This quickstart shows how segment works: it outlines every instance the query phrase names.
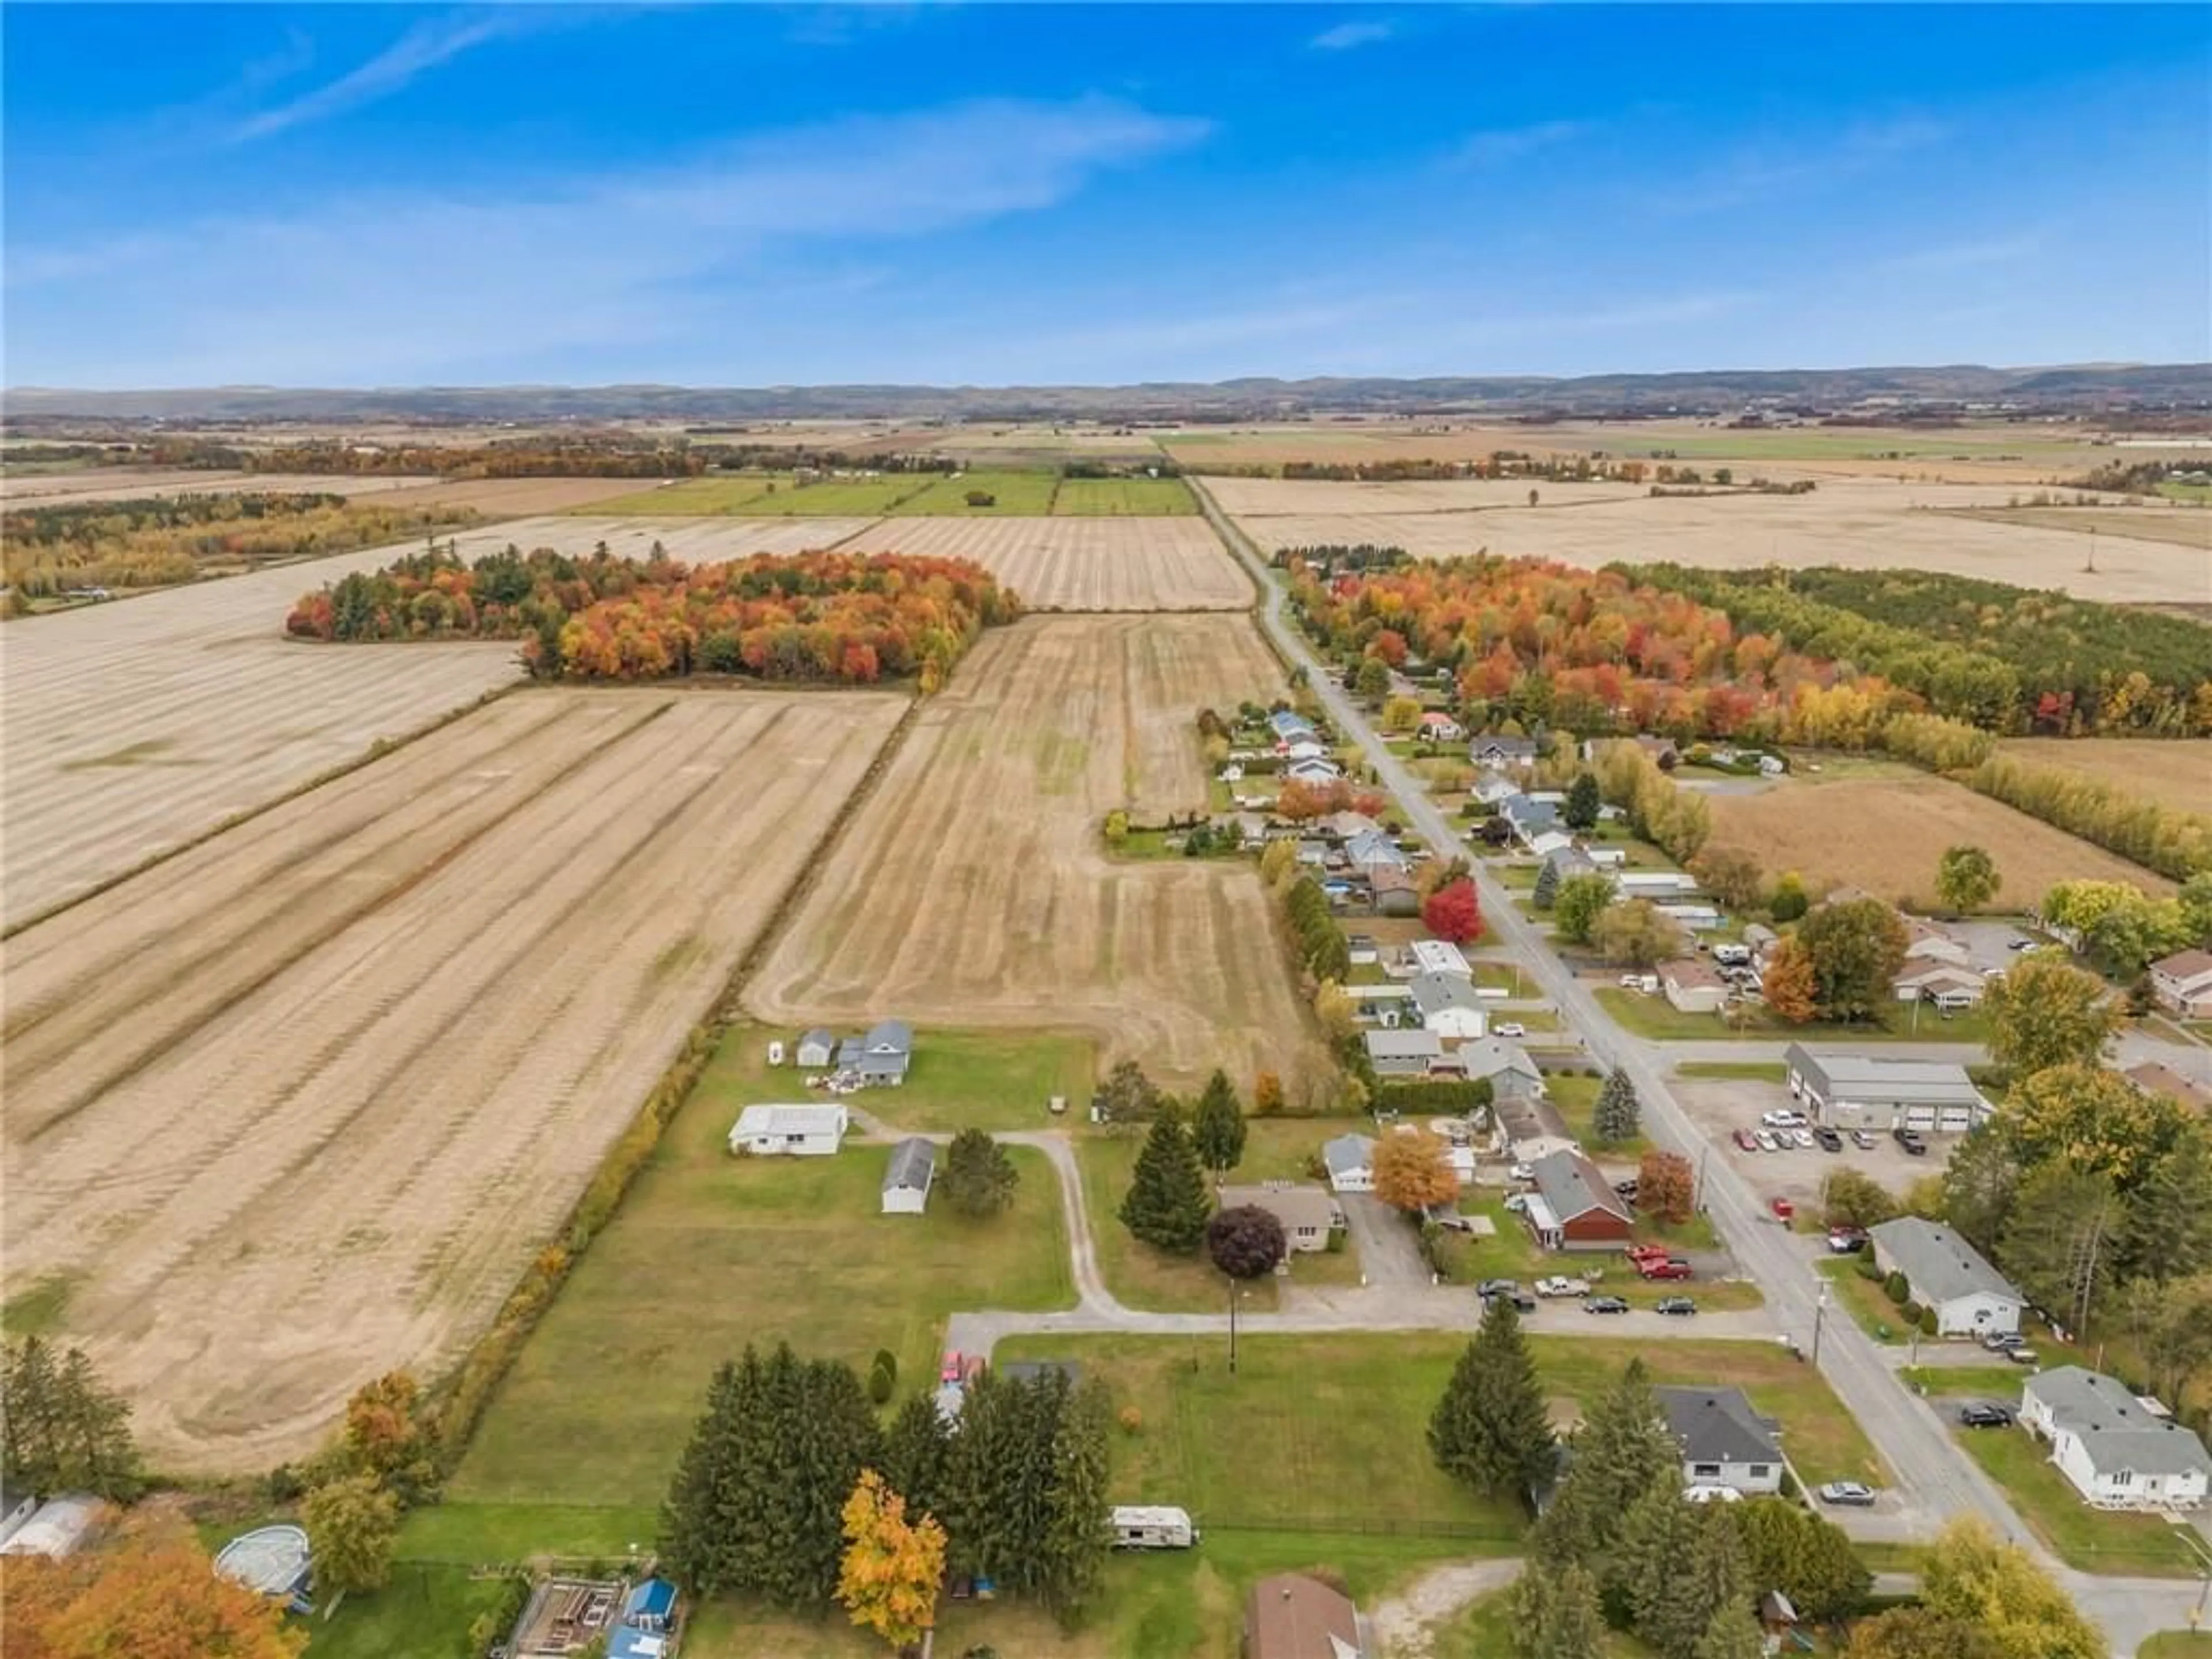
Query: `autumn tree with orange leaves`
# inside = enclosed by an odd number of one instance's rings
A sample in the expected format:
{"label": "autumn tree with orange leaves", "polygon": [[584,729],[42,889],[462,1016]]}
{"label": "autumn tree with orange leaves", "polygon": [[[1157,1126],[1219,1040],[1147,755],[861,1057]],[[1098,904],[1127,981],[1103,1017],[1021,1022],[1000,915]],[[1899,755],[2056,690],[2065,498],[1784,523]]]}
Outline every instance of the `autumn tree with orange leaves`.
{"label": "autumn tree with orange leaves", "polygon": [[1395,1208],[1412,1212],[1453,1202],[1460,1186],[1441,1139],[1426,1129],[1412,1127],[1381,1136],[1373,1156],[1374,1187],[1376,1195]]}
{"label": "autumn tree with orange leaves", "polygon": [[289,1629],[273,1601],[216,1575],[207,1553],[182,1524],[141,1522],[113,1544],[58,1560],[30,1555],[0,1558],[0,1607],[4,1607],[4,1649],[10,1659],[292,1659],[304,1651],[307,1634]]}
{"label": "autumn tree with orange leaves", "polygon": [[842,1514],[846,1542],[836,1594],[854,1623],[878,1634],[895,1650],[902,1652],[918,1644],[933,1626],[939,1589],[944,1575],[946,1538],[943,1528],[929,1515],[909,1522],[903,1497],[889,1488],[875,1469],[863,1469]]}

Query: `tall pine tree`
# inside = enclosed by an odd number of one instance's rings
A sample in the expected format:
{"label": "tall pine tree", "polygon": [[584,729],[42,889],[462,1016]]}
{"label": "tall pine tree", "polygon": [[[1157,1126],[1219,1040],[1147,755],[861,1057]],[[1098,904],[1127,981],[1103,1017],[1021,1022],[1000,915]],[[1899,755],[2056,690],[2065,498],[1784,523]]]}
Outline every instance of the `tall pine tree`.
{"label": "tall pine tree", "polygon": [[1553,1567],[1532,1562],[1516,1587],[1512,1601],[1515,1618],[1514,1651],[1519,1659],[1589,1659],[1601,1651],[1606,1631],[1596,1581],[1589,1570],[1578,1565]]}
{"label": "tall pine tree", "polygon": [[1698,1639],[1692,1659],[1764,1659],[1765,1650],[1762,1632],[1748,1601],[1738,1601],[1717,1612]]}
{"label": "tall pine tree", "polygon": [[1110,1549],[1108,1430],[1109,1409],[1104,1387],[1095,1381],[1061,1394],[1051,1447],[1052,1477],[1044,1531],[1037,1557],[1037,1588],[1046,1605],[1066,1626],[1077,1620],[1095,1595]]}
{"label": "tall pine tree", "polygon": [[[1645,1590],[1657,1590],[1651,1607],[1638,1604],[1638,1632],[1668,1659],[1696,1659],[1698,1647],[1716,1620],[1732,1608],[1749,1608],[1751,1595],[1743,1554],[1735,1528],[1722,1504],[1691,1505],[1670,1492],[1674,1507],[1687,1519],[1686,1533],[1673,1559],[1662,1563],[1645,1562]],[[1656,1587],[1648,1578],[1656,1572]]]}
{"label": "tall pine tree", "polygon": [[1548,1412],[1517,1312],[1509,1298],[1492,1297],[1486,1307],[1478,1333],[1467,1346],[1433,1414],[1428,1431],[1430,1448],[1439,1468],[1479,1492],[1517,1500],[1551,1474],[1556,1450]]}
{"label": "tall pine tree", "polygon": [[1137,1161],[1131,1187],[1120,1209],[1120,1218],[1135,1237],[1162,1249],[1184,1255],[1194,1253],[1201,1244],[1212,1203],[1197,1155],[1177,1114],[1163,1110],[1153,1122]]}
{"label": "tall pine tree", "polygon": [[1620,1381],[1597,1400],[1574,1438],[1572,1466],[1532,1537],[1539,1558],[1556,1563],[1577,1561],[1600,1571],[1619,1534],[1629,1507],[1664,1476],[1680,1484],[1680,1451],[1664,1427],[1642,1362],[1632,1359]]}
{"label": "tall pine tree", "polygon": [[1636,1139],[1640,1133],[1640,1105],[1633,1085],[1625,1071],[1615,1069],[1606,1077],[1594,1109],[1593,1137],[1601,1144],[1620,1145]]}
{"label": "tall pine tree", "polygon": [[1194,1144],[1201,1164],[1218,1178],[1241,1162],[1246,1139],[1246,1125],[1235,1091],[1224,1072],[1217,1068],[1209,1079],[1197,1103],[1192,1128]]}
{"label": "tall pine tree", "polygon": [[1626,1509],[1615,1537],[1598,1571],[1607,1601],[1638,1634],[1668,1653],[1660,1632],[1669,1628],[1676,1600],[1676,1582],[1683,1572],[1700,1507],[1684,1500],[1679,1475],[1669,1474],[1652,1480]]}
{"label": "tall pine tree", "polygon": [[743,1413],[753,1409],[759,1396],[761,1369],[757,1352],[749,1346],[740,1364],[723,1363],[709,1384],[706,1407],[681,1457],[662,1512],[657,1552],[672,1577],[695,1595],[710,1595],[729,1587],[733,1580],[728,1540],[720,1528],[720,1504],[733,1472],[733,1454]]}
{"label": "tall pine tree", "polygon": [[942,1516],[952,1437],[932,1397],[924,1392],[910,1395],[897,1411],[885,1438],[881,1468],[886,1485],[906,1498],[909,1520],[918,1520],[924,1515]]}

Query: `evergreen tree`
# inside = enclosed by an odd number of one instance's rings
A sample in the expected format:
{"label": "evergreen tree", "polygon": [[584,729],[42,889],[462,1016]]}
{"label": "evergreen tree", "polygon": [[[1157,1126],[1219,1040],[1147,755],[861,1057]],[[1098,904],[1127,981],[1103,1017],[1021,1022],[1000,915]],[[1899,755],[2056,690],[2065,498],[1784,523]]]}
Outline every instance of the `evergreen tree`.
{"label": "evergreen tree", "polygon": [[[728,1583],[725,1550],[717,1528],[716,1504],[729,1467],[729,1444],[741,1389],[739,1367],[726,1361],[718,1368],[708,1387],[707,1405],[680,1459],[661,1513],[658,1544],[659,1559],[673,1579],[696,1595],[712,1595]],[[757,1382],[757,1356],[749,1346],[744,1358],[744,1375]]]}
{"label": "evergreen tree", "polygon": [[1593,1122],[1593,1136],[1602,1144],[1620,1145],[1636,1139],[1640,1133],[1640,1105],[1633,1085],[1624,1070],[1615,1069],[1607,1074],[1595,1104]]}
{"label": "evergreen tree", "polygon": [[1606,1634],[1596,1580],[1585,1567],[1572,1564],[1556,1569],[1532,1563],[1516,1587],[1513,1598],[1515,1620],[1514,1650],[1519,1659],[1589,1659],[1600,1651]]}
{"label": "evergreen tree", "polygon": [[1555,861],[1547,858],[1540,869],[1533,887],[1532,898],[1535,908],[1540,911],[1550,911],[1555,904],[1561,881],[1560,866]]}
{"label": "evergreen tree", "polygon": [[1052,1442],[1049,1504],[1036,1560],[1037,1589],[1046,1605],[1066,1626],[1078,1620],[1097,1591],[1110,1548],[1108,1431],[1109,1405],[1104,1386],[1094,1381],[1061,1395]]}
{"label": "evergreen tree", "polygon": [[1191,1129],[1194,1143],[1201,1164],[1218,1178],[1240,1163],[1246,1139],[1246,1126],[1237,1097],[1227,1075],[1218,1067],[1211,1075],[1197,1103]]}
{"label": "evergreen tree", "polygon": [[853,1368],[841,1361],[815,1360],[800,1370],[798,1395],[801,1406],[801,1425],[793,1443],[788,1474],[793,1544],[769,1598],[797,1608],[825,1606],[836,1597],[844,1547],[842,1510],[863,1469],[880,1462],[880,1434],[874,1412]]}
{"label": "evergreen tree", "polygon": [[102,1387],[88,1356],[76,1348],[58,1352],[41,1337],[31,1336],[9,1345],[0,1371],[0,1449],[4,1452],[6,1475],[40,1494],[83,1489],[118,1502],[131,1502],[143,1486],[140,1459],[129,1429],[130,1407],[119,1395]]}
{"label": "evergreen tree", "polygon": [[1632,1504],[1664,1477],[1680,1486],[1680,1451],[1666,1430],[1641,1360],[1631,1360],[1619,1382],[1598,1399],[1574,1440],[1572,1465],[1533,1536],[1534,1549],[1540,1558],[1556,1564],[1575,1561],[1601,1570]]}
{"label": "evergreen tree", "polygon": [[1131,1188],[1120,1209],[1120,1218],[1135,1237],[1168,1252],[1184,1255],[1195,1253],[1202,1241],[1212,1202],[1196,1152],[1176,1114],[1164,1111],[1155,1119],[1136,1164]]}
{"label": "evergreen tree", "polygon": [[1492,1297],[1433,1415],[1428,1431],[1432,1455],[1443,1471],[1484,1494],[1517,1500],[1550,1474],[1556,1454],[1545,1400],[1516,1310],[1509,1298]]}
{"label": "evergreen tree", "polygon": [[[1011,1204],[1020,1177],[1008,1155],[988,1133],[971,1127],[956,1133],[947,1150],[944,1168],[935,1184],[953,1209],[969,1218],[982,1218],[999,1213]],[[913,1495],[894,1480],[891,1487],[911,1504]]]}
{"label": "evergreen tree", "polygon": [[1621,1516],[1619,1531],[1597,1568],[1607,1601],[1638,1635],[1671,1656],[1666,1636],[1679,1626],[1683,1602],[1680,1587],[1694,1536],[1698,1507],[1684,1500],[1679,1474],[1669,1472],[1648,1484]]}
{"label": "evergreen tree", "polygon": [[1751,1595],[1741,1545],[1723,1504],[1692,1505],[1683,1502],[1678,1492],[1668,1494],[1677,1511],[1687,1516],[1686,1546],[1676,1558],[1659,1567],[1664,1576],[1656,1603],[1648,1617],[1638,1620],[1638,1632],[1670,1659],[1696,1659],[1699,1644],[1717,1617],[1734,1607],[1748,1607]]}
{"label": "evergreen tree", "polygon": [[1858,1606],[1871,1583],[1871,1576],[1859,1559],[1848,1535],[1824,1517],[1778,1498],[1760,1498],[1727,1506],[1726,1512],[1735,1529],[1743,1554],[1748,1583],[1759,1589],[1775,1589],[1787,1595],[1802,1618],[1821,1623],[1840,1619]]}
{"label": "evergreen tree", "polygon": [[1762,1631],[1749,1603],[1739,1601],[1717,1613],[1700,1637],[1693,1651],[1692,1659],[1764,1659],[1765,1650]]}
{"label": "evergreen tree", "polygon": [[1569,788],[1562,813],[1563,820],[1570,830],[1586,831],[1595,827],[1601,818],[1601,793],[1596,777],[1588,770],[1578,773]]}
{"label": "evergreen tree", "polygon": [[2160,1283],[2187,1278],[2212,1268],[2212,1206],[2205,1199],[2212,1191],[2212,1132],[2203,1121],[2191,1121],[2180,1132],[2172,1146],[2149,1164],[2148,1172],[2128,1200],[2124,1254],[2131,1275]]}
{"label": "evergreen tree", "polygon": [[939,1515],[944,1505],[952,1437],[932,1397],[925,1392],[910,1395],[898,1410],[885,1438],[880,1469],[888,1486],[906,1498],[909,1519]]}

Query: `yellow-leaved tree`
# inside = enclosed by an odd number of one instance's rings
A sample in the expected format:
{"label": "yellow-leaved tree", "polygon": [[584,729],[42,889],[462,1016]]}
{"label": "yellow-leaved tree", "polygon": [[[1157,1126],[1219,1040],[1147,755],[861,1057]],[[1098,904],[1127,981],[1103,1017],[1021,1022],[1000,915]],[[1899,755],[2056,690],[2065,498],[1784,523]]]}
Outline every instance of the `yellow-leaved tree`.
{"label": "yellow-leaved tree", "polygon": [[842,1532],[847,1541],[836,1594],[854,1623],[878,1633],[896,1651],[915,1647],[933,1625],[935,1606],[945,1565],[945,1534],[935,1519],[926,1515],[914,1522],[906,1519],[904,1498],[888,1487],[876,1471],[864,1468],[842,1510]]}

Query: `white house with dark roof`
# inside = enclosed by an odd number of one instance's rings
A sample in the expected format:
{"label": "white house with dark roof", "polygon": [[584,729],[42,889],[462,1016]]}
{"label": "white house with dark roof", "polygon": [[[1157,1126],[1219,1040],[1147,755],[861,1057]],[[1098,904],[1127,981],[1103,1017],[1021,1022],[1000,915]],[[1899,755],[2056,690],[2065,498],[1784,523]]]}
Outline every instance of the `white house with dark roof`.
{"label": "white house with dark roof", "polygon": [[2204,1506],[2212,1480],[2212,1461],[2199,1437],[2130,1391],[2117,1379],[2076,1366],[2065,1366],[2033,1376],[2024,1387],[2019,1421],[2051,1446],[2050,1460],[2093,1506],[2112,1509],[2191,1510]]}
{"label": "white house with dark roof", "polygon": [[937,1149],[930,1140],[918,1136],[902,1139],[892,1149],[881,1188],[881,1213],[921,1215],[925,1213],[934,1175]]}
{"label": "white house with dark roof", "polygon": [[2026,1301],[2022,1294],[1970,1244],[1952,1230],[1918,1217],[1906,1215],[1869,1228],[1876,1267],[1885,1273],[1893,1271],[1904,1273],[1911,1300],[1936,1311],[1939,1335],[1982,1336],[2017,1332]]}
{"label": "white house with dark roof", "polygon": [[1443,1060],[1443,1042],[1437,1032],[1423,1030],[1398,1029],[1365,1032],[1363,1041],[1377,1076],[1426,1076]]}
{"label": "white house with dark roof", "polygon": [[1544,833],[1559,830],[1559,815],[1557,806],[1550,802],[1537,800],[1526,794],[1517,794],[1502,801],[1498,809],[1498,814],[1506,823],[1512,835],[1526,847]]}
{"label": "white house with dark roof", "polygon": [[1504,767],[1525,767],[1534,763],[1539,752],[1539,741],[1533,738],[1486,734],[1473,738],[1469,749],[1469,759],[1478,766]]}
{"label": "white house with dark roof", "polygon": [[1483,1038],[1486,1030],[1486,1015],[1468,978],[1442,973],[1418,974],[1407,987],[1425,1029],[1449,1040],[1469,1040]]}
{"label": "white house with dark roof", "polygon": [[2212,951],[2192,948],[2151,963],[2148,969],[2154,1000],[2170,1011],[2191,1018],[2212,1018]]}
{"label": "white house with dark roof", "polygon": [[1337,1194],[1372,1192],[1375,1139],[1366,1135],[1349,1133],[1332,1139],[1323,1145],[1322,1156],[1331,1189]]}
{"label": "white house with dark roof", "polygon": [[1741,1389],[1731,1387],[1659,1387],[1653,1389],[1668,1432],[1680,1449],[1685,1486],[1726,1487],[1748,1497],[1779,1493],[1782,1485],[1784,1459],[1776,1422],[1758,1413]]}
{"label": "white house with dark roof", "polygon": [[1517,1042],[1489,1036],[1462,1043],[1455,1057],[1468,1079],[1489,1079],[1497,1098],[1540,1098],[1545,1092],[1541,1071]]}

